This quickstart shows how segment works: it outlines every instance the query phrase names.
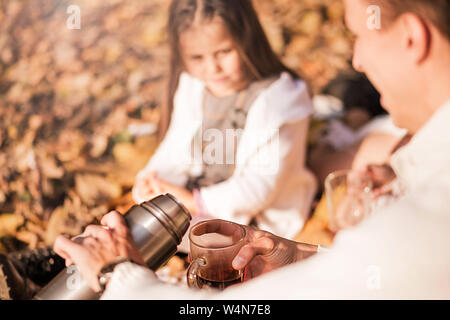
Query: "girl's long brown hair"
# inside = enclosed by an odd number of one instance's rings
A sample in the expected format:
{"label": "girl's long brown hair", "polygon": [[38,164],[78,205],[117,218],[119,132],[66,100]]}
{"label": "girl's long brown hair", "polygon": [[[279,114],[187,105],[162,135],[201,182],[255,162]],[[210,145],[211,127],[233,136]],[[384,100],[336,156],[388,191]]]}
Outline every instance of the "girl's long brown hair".
{"label": "girl's long brown hair", "polygon": [[183,62],[180,54],[179,43],[180,34],[191,26],[199,15],[202,22],[207,22],[218,16],[222,19],[235,42],[248,75],[251,80],[257,80],[279,74],[284,71],[290,73],[294,78],[298,78],[297,74],[284,65],[273,51],[259,21],[251,0],[173,0],[170,7],[168,26],[167,30],[171,53],[170,62],[170,70],[167,96],[161,112],[161,117],[159,131],[159,139],[163,138],[168,128],[173,108],[173,102],[180,75],[183,71]]}

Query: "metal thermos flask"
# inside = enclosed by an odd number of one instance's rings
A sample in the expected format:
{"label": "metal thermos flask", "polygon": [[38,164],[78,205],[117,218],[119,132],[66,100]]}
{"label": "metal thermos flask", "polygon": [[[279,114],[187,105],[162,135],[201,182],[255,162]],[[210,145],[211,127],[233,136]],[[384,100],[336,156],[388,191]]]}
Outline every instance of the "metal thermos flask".
{"label": "metal thermos flask", "polygon": [[[132,237],[142,256],[149,268],[155,271],[177,252],[177,247],[181,241],[190,224],[191,216],[187,209],[170,194],[166,194],[155,197],[151,200],[132,207],[124,216],[130,230]],[[98,294],[91,290],[87,283],[83,280],[75,266],[70,266],[62,271],[33,298],[39,300],[93,300],[99,298]]]}

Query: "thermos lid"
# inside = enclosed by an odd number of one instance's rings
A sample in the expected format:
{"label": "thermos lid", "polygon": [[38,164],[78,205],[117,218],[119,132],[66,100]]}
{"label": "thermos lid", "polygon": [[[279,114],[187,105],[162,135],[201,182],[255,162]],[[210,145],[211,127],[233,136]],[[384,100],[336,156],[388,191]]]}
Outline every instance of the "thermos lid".
{"label": "thermos lid", "polygon": [[168,194],[158,196],[150,201],[147,201],[141,204],[141,206],[148,210],[152,212],[176,239],[178,243],[180,243],[189,226],[190,221],[192,218],[189,212],[184,205],[179,202],[172,194]]}

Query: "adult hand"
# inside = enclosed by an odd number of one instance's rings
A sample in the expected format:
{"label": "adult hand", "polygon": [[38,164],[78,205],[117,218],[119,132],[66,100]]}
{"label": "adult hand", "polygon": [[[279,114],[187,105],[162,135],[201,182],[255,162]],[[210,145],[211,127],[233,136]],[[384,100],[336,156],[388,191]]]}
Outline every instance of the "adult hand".
{"label": "adult hand", "polygon": [[372,197],[375,199],[379,197],[384,195],[388,195],[392,194],[391,182],[396,178],[396,175],[392,168],[387,164],[381,165],[368,165],[365,174],[372,180],[373,184]]}
{"label": "adult hand", "polygon": [[233,268],[237,270],[241,270],[247,267],[246,271],[245,280],[247,280],[276,269],[304,259],[312,255],[317,252],[317,246],[293,241],[279,237],[269,232],[258,230],[252,227],[244,226],[247,231],[249,243],[242,247],[232,263]]}
{"label": "adult hand", "polygon": [[[392,182],[395,180],[396,176],[392,168],[387,164],[381,165],[368,165],[365,170],[359,171],[353,170],[347,177],[347,182],[345,188],[339,187],[336,189],[338,197],[334,201],[333,219],[330,222],[330,230],[334,232],[350,227],[354,226],[361,222],[371,211],[373,206],[380,197],[385,196],[392,195],[393,191],[393,186]],[[368,197],[366,189],[370,181],[371,189],[370,196],[372,202],[367,203]]]}
{"label": "adult hand", "polygon": [[117,211],[112,211],[104,216],[101,220],[101,226],[97,225],[91,225],[87,226],[83,234],[72,239],[66,237],[61,235],[56,238],[54,245],[55,252],[66,260],[66,266],[73,264],[77,265],[82,276],[93,290],[97,292],[101,290],[98,281],[97,276],[102,267],[120,257],[128,258],[139,264],[145,265],[145,263],[132,239],[130,232],[123,217]]}

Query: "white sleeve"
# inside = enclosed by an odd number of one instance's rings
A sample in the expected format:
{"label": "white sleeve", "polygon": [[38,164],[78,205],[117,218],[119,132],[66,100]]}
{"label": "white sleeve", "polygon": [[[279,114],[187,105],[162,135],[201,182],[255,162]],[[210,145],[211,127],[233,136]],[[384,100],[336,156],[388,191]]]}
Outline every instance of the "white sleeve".
{"label": "white sleeve", "polygon": [[192,290],[188,288],[164,283],[158,279],[156,275],[149,269],[139,265],[129,262],[118,265],[114,270],[113,275],[104,293],[101,298],[103,300],[146,300],[169,299],[181,299],[186,300],[205,299],[211,295],[209,291]]}
{"label": "white sleeve", "polygon": [[[163,140],[144,168],[136,175],[136,180],[152,171],[157,172],[158,176],[166,181],[175,185],[182,186],[186,183],[188,175],[189,168],[192,162],[191,153],[191,146],[192,138],[186,132],[191,130],[193,126],[197,126],[196,121],[198,120],[198,127],[200,124],[200,120],[192,116],[188,123],[186,122],[187,114],[192,114],[185,101],[190,93],[192,85],[192,81],[189,77],[181,75],[180,79],[180,83],[174,98],[174,109],[171,116],[171,120],[166,134]],[[143,199],[139,199],[137,192],[133,192],[133,197],[136,202],[142,202]],[[187,126],[190,126],[188,131]]]}
{"label": "white sleeve", "polygon": [[186,139],[179,139],[184,133],[184,125],[179,121],[180,115],[176,114],[182,111],[175,110],[168,130],[163,140],[158,147],[156,151],[152,156],[144,169],[140,171],[139,176],[149,171],[155,171],[166,180],[173,183],[170,177],[185,173],[186,167],[191,161],[189,150],[189,145],[185,145],[188,143]]}
{"label": "white sleeve", "polygon": [[[306,148],[306,140],[309,121],[309,117],[297,122],[286,124],[280,128],[276,143],[268,142],[260,147],[256,153],[241,170],[236,170],[232,177],[225,181],[200,190],[202,200],[207,212],[216,217],[244,224],[248,224],[255,215],[269,206],[278,189],[282,187],[283,181],[304,163]],[[261,158],[272,167],[267,172],[260,164]]]}
{"label": "white sleeve", "polygon": [[[175,185],[182,186],[187,178],[187,173],[186,164],[188,164],[190,160],[190,156],[189,152],[182,152],[188,150],[184,140],[178,138],[183,129],[182,124],[177,124],[177,122],[174,118],[164,139],[160,144],[155,152],[151,157],[146,166],[137,174],[135,179],[138,180],[148,175],[152,171],[156,172],[158,177],[163,179],[166,181]],[[136,203],[140,203],[146,200],[140,196],[137,189],[133,187],[132,192],[133,199]],[[174,152],[178,152],[175,156]]]}

